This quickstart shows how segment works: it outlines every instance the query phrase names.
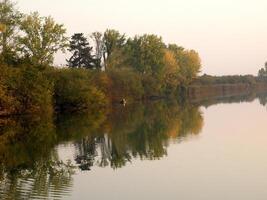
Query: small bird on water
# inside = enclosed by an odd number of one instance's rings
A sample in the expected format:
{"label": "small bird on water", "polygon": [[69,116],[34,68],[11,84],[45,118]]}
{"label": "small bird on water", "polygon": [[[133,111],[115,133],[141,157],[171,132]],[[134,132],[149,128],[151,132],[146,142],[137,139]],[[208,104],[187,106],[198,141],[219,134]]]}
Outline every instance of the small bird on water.
{"label": "small bird on water", "polygon": [[124,107],[126,104],[126,100],[124,98],[120,101],[120,105],[121,103]]}

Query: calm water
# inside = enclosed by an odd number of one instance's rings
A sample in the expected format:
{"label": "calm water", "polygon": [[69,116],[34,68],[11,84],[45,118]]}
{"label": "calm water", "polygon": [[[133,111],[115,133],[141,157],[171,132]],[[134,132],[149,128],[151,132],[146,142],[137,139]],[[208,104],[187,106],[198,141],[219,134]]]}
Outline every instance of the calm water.
{"label": "calm water", "polygon": [[266,199],[267,193],[267,116],[266,95],[258,96],[229,97],[183,103],[158,101],[145,104],[139,104],[123,107],[117,106],[106,113],[97,113],[88,115],[25,117],[18,119],[1,120],[0,135],[0,199],[85,199],[104,200],[169,199],[198,199],[209,200]]}

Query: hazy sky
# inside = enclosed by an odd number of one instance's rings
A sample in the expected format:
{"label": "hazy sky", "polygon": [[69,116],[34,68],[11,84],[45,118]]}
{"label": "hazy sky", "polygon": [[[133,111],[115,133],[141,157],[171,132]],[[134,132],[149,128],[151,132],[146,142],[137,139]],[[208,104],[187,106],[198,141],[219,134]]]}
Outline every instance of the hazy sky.
{"label": "hazy sky", "polygon": [[[189,49],[194,49],[198,51],[201,57],[203,67],[201,72],[211,74],[256,74],[258,70],[267,60],[267,0],[18,0],[18,6],[21,11],[28,13],[32,11],[39,11],[43,16],[51,15],[58,23],[64,23],[68,31],[69,36],[76,32],[82,32],[88,34],[94,31],[103,31],[107,28],[112,28],[117,30],[130,36],[137,34],[150,33],[161,35],[166,43],[175,43]],[[57,56],[56,62],[61,63],[64,61],[63,56]]]}

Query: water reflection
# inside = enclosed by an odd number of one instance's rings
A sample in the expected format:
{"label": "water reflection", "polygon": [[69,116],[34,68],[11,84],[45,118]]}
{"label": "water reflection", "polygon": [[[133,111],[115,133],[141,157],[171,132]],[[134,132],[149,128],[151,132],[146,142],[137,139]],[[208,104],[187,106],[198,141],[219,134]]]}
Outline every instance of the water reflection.
{"label": "water reflection", "polygon": [[[158,102],[145,105],[136,105],[126,108],[119,107],[115,108],[102,127],[102,128],[95,132],[90,132],[88,129],[88,135],[76,143],[77,150],[76,161],[79,166],[82,170],[89,170],[91,166],[98,165],[96,166],[104,167],[109,166],[115,169],[125,166],[127,162],[131,162],[132,158],[148,159],[150,160],[159,159],[167,154],[167,147],[170,141],[170,138],[180,139],[189,135],[194,135],[200,133],[203,123],[203,119],[198,107],[188,105],[180,106],[173,102]],[[64,128],[68,131],[68,126]]]}
{"label": "water reflection", "polygon": [[255,99],[259,99],[262,106],[264,104],[260,101],[267,98],[267,94],[266,92],[262,92],[258,93],[252,92],[253,93],[248,93],[237,95],[220,96],[216,97],[202,98],[191,99],[190,102],[195,105],[203,106],[207,108],[207,107],[218,104],[229,104],[234,103],[251,102],[255,100]]}
{"label": "water reflection", "polygon": [[[95,113],[75,115],[67,115],[57,116],[50,114],[41,117],[31,116],[26,116],[15,119],[4,119],[0,120],[0,199],[22,199],[53,198],[60,199],[71,193],[73,186],[73,176],[76,170],[90,171],[93,166],[104,167],[110,167],[114,169],[123,167],[130,163],[134,163],[134,159],[147,160],[156,160],[168,155],[167,149],[170,143],[175,142],[179,142],[196,137],[200,133],[204,123],[203,117],[199,107],[203,105],[207,107],[217,103],[225,103],[251,101],[258,97],[261,104],[266,106],[267,100],[267,95],[263,94],[257,95],[256,94],[201,100],[193,100],[190,102],[177,103],[176,101],[159,101],[142,104],[129,105],[122,107],[118,105],[113,107],[110,111]],[[73,160],[62,160],[58,153],[58,144],[69,142],[74,146]]]}
{"label": "water reflection", "polygon": [[68,191],[72,189],[72,180],[71,176],[74,172],[73,167],[69,162],[63,163],[65,162],[60,161],[55,148],[53,148],[57,143],[56,129],[51,115],[39,117],[33,116],[25,116],[18,119],[10,119],[5,122],[5,126],[1,126],[0,147],[0,199],[34,199],[41,196],[47,197],[51,196],[52,197],[62,194],[66,195]]}

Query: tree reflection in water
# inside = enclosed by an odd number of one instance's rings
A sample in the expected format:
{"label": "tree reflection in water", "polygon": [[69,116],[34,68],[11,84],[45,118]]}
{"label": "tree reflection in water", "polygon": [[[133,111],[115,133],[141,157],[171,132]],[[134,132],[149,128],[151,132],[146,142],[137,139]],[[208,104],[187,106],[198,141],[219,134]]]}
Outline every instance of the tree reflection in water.
{"label": "tree reflection in water", "polygon": [[[190,103],[184,102],[179,104],[175,101],[158,101],[146,103],[138,103],[124,107],[116,105],[108,111],[75,115],[57,115],[47,114],[44,116],[20,116],[19,119],[0,119],[0,199],[13,199],[56,198],[58,199],[63,198],[71,192],[73,184],[73,175],[78,167],[81,170],[90,170],[93,166],[104,167],[110,167],[114,169],[120,168],[136,159],[147,160],[157,160],[167,155],[167,148],[172,141],[181,142],[187,139],[194,137],[200,133],[204,122],[199,106],[209,106],[217,103],[251,101],[256,98],[256,94],[247,96],[233,97],[205,100]],[[62,161],[58,153],[57,145],[67,142],[71,143],[75,148],[74,157],[73,161],[66,160]],[[262,105],[266,105],[266,94],[257,95]]]}
{"label": "tree reflection in water", "polygon": [[[74,172],[74,169],[70,162],[63,162],[59,160],[56,149],[54,147],[57,143],[56,129],[54,125],[52,115],[49,114],[46,116],[39,117],[35,116],[28,116],[20,117],[20,119],[11,119],[5,121],[5,125],[0,128],[1,133],[0,140],[0,199],[34,199],[37,197],[49,197],[57,196],[62,194],[66,195],[66,192],[72,188],[72,180],[71,176]],[[4,120],[2,120],[3,125]]]}
{"label": "tree reflection in water", "polygon": [[[165,102],[156,102],[145,105],[134,105],[126,107],[115,106],[112,111],[112,114],[108,116],[104,123],[95,131],[90,130],[86,136],[75,143],[76,147],[76,162],[81,170],[89,170],[93,166],[97,166],[104,167],[109,166],[114,169],[119,168],[124,166],[134,158],[146,159],[150,160],[159,159],[162,157],[167,155],[167,149],[170,139],[183,140],[185,137],[195,135],[200,132],[203,125],[203,118],[198,108],[191,105],[178,105],[177,102]],[[65,126],[63,130],[68,130],[69,128]],[[66,125],[70,125],[70,123],[63,123]]]}

